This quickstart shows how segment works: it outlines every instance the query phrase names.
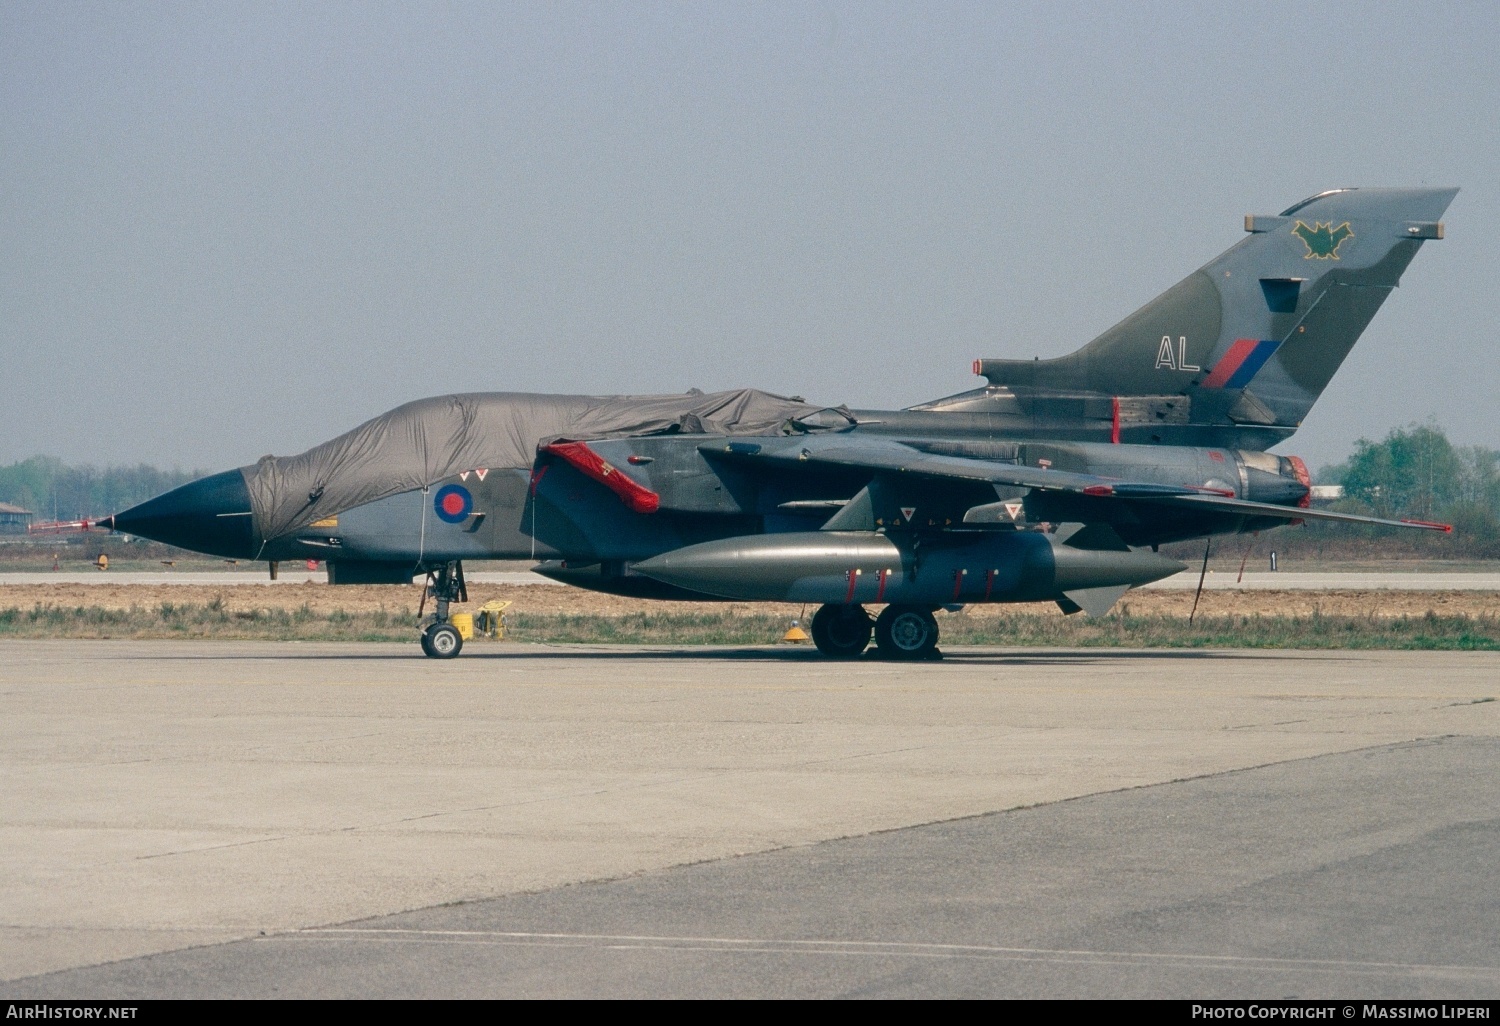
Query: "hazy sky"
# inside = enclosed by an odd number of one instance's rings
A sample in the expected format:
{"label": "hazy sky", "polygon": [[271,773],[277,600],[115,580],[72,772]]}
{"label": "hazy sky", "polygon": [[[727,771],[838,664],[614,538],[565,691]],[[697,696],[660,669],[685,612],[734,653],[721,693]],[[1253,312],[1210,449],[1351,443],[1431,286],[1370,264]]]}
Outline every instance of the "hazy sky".
{"label": "hazy sky", "polygon": [[1325,188],[1350,185],[1460,185],[1444,241],[1427,245],[1288,450],[1331,462],[1356,438],[1432,417],[1458,442],[1500,446],[1500,4],[792,3],[97,3],[0,3],[0,463],[43,452],[90,463],[138,462],[216,469],[301,450],[408,399],[451,391],[660,392],[752,386],[853,406],[898,407],[973,387],[972,358],[1051,356],[1071,351],[1240,238],[1244,213],[1272,213]]}

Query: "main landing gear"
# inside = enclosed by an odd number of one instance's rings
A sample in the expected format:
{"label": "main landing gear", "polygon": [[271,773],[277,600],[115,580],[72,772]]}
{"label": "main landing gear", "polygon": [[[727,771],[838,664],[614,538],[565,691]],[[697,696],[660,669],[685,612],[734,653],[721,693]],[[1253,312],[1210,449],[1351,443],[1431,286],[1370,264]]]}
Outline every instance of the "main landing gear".
{"label": "main landing gear", "polygon": [[827,657],[838,659],[856,659],[866,650],[873,635],[880,657],[889,660],[911,661],[942,658],[937,649],[939,628],[931,610],[924,606],[889,604],[874,621],[861,605],[824,604],[814,616],[811,625],[812,638],[819,651]]}
{"label": "main landing gear", "polygon": [[883,658],[894,660],[926,660],[940,657],[936,647],[939,635],[939,627],[931,610],[921,606],[889,605],[877,618],[874,629],[877,648]]}
{"label": "main landing gear", "polygon": [[[449,607],[451,602],[467,602],[468,598],[461,563],[452,561],[429,573],[419,609],[419,626],[423,627],[420,639],[422,650],[427,657],[443,659],[454,658],[461,652],[464,637],[449,620]],[[430,618],[421,619],[429,593],[435,600],[435,612]]]}
{"label": "main landing gear", "polygon": [[862,606],[825,604],[815,614],[811,623],[812,638],[818,650],[826,656],[837,659],[853,659],[862,654],[868,646],[873,632],[873,622]]}

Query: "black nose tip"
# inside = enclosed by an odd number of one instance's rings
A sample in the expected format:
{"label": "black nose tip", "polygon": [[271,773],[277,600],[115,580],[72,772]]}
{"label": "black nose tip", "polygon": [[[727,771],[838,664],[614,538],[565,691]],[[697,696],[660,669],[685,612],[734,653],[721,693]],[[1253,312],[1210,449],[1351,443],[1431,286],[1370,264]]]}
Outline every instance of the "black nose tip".
{"label": "black nose tip", "polygon": [[255,558],[258,546],[249,494],[241,470],[233,470],[206,477],[165,493],[101,522],[110,524],[116,530],[192,550],[231,558]]}

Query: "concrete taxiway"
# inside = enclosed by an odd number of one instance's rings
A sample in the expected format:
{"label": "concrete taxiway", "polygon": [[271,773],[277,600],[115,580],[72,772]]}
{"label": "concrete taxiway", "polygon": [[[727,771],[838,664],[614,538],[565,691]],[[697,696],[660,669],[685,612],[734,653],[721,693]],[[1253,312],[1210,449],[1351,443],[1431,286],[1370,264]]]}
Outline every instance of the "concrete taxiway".
{"label": "concrete taxiway", "polygon": [[[1210,571],[1203,579],[1205,590],[1312,591],[1357,590],[1449,591],[1500,591],[1500,573],[1437,572],[1264,572],[1239,574]],[[1157,589],[1196,589],[1200,574],[1195,570],[1183,572],[1143,587]]]}
{"label": "concrete taxiway", "polygon": [[[193,993],[677,993],[1220,993],[1211,983],[1311,994],[1331,979],[1380,981],[1378,993],[1500,994],[1500,891],[1480,868],[1493,864],[1500,782],[1500,656],[1486,653],[1173,652],[956,650],[939,664],[828,663],[799,648],[661,650],[500,646],[438,664],[401,645],[126,642],[0,643],[0,757],[7,797],[0,829],[0,992],[8,996]],[[999,972],[1000,960],[1046,967]]]}
{"label": "concrete taxiway", "polygon": [[1243,998],[1248,996],[1476,1001],[1500,994],[1500,922],[1490,870],[1499,855],[1500,739],[1445,738],[1376,748],[648,873],[615,881],[567,887],[173,952],[31,978],[12,987],[21,998],[108,995],[124,1000],[157,997],[964,997]]}

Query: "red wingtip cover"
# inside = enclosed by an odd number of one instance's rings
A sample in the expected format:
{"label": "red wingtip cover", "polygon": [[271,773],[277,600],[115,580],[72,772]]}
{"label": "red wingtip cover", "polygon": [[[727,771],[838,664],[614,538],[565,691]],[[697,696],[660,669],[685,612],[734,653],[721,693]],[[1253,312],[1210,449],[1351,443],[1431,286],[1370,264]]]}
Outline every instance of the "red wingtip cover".
{"label": "red wingtip cover", "polygon": [[1406,518],[1402,518],[1402,523],[1429,528],[1447,533],[1452,533],[1453,529],[1452,525],[1438,522],[1433,522],[1422,520]]}

